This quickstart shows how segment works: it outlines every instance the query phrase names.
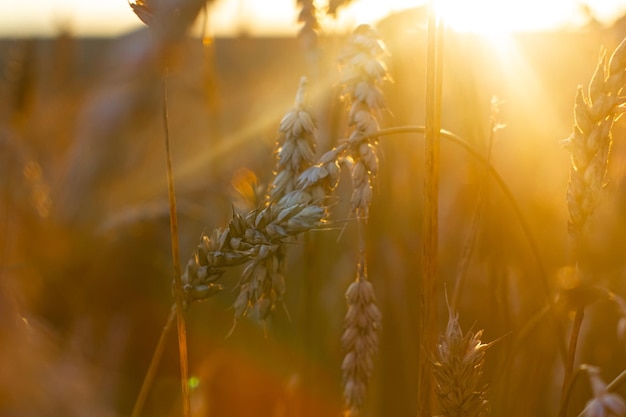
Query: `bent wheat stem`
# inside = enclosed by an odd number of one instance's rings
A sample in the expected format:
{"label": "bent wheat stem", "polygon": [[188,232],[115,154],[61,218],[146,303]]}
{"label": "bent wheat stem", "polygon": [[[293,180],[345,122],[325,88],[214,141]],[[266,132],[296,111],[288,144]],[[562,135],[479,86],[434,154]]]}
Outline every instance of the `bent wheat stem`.
{"label": "bent wheat stem", "polygon": [[[516,218],[528,243],[537,266],[539,283],[543,290],[547,305],[549,306],[549,311],[554,311],[555,303],[550,291],[549,281],[545,266],[539,252],[539,248],[529,225],[514,195],[504,180],[497,171],[483,155],[472,147],[468,142],[461,137],[444,129],[440,129],[441,138],[446,140],[460,147],[472,157],[485,166],[488,170],[489,174],[510,204]],[[398,127],[382,129],[375,134],[362,138],[373,137],[380,137],[398,134],[424,134],[426,130],[425,126],[404,126]],[[567,356],[567,348],[563,340],[564,332],[558,320],[554,319],[559,337],[559,351],[563,361],[565,361]]]}

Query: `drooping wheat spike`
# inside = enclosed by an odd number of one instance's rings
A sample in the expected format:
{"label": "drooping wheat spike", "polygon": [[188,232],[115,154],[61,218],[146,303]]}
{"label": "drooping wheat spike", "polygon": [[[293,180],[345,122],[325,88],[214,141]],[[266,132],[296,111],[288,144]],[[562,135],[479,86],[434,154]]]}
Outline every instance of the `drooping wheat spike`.
{"label": "drooping wheat spike", "polygon": [[216,229],[211,236],[203,236],[200,244],[189,261],[183,277],[187,304],[207,298],[222,288],[218,281],[225,268],[237,265],[246,264],[238,285],[240,292],[234,304],[235,322],[249,313],[264,321],[281,300],[285,291],[285,282],[282,265],[286,243],[301,233],[311,230],[323,224],[327,215],[326,201],[336,185],[339,178],[338,158],[345,146],[328,152],[313,167],[315,142],[314,135],[315,123],[306,101],[306,79],[302,78],[296,96],[295,107],[284,116],[280,124],[276,154],[277,164],[274,178],[269,188],[263,207],[244,214],[234,213],[227,229]]}
{"label": "drooping wheat spike", "polygon": [[[293,198],[299,191],[295,190],[277,202],[260,210],[254,210],[244,215],[235,213],[226,229],[216,229],[210,237],[204,235],[187,265],[182,279],[187,304],[196,301],[200,301],[214,294],[222,288],[217,281],[225,268],[248,263],[244,271],[240,284],[242,295],[236,300],[235,311],[237,318],[246,315],[251,308],[255,309],[261,317],[266,317],[284,291],[284,282],[282,276],[278,276],[273,258],[278,248],[291,238],[299,234],[319,226],[324,222],[325,209],[308,201],[303,202]],[[271,301],[269,305],[266,299]]]}
{"label": "drooping wheat spike", "polygon": [[384,99],[380,86],[387,77],[387,69],[382,59],[386,53],[384,45],[374,30],[370,26],[361,25],[353,33],[340,57],[343,94],[349,105],[348,124],[354,128],[348,141],[336,148],[350,163],[353,190],[351,200],[351,211],[357,216],[358,232],[359,262],[357,266],[357,278],[350,286],[346,293],[348,308],[345,319],[345,330],[342,338],[345,354],[342,366],[344,383],[345,415],[351,417],[359,416],[362,410],[378,344],[378,333],[381,323],[381,314],[376,304],[373,288],[367,277],[366,268],[365,239],[365,227],[372,198],[372,184],[378,170],[377,140],[364,138],[379,131],[377,117],[384,107]]}
{"label": "drooping wheat spike", "polygon": [[294,108],[287,113],[281,121],[279,129],[279,137],[276,144],[276,166],[273,179],[267,197],[267,204],[275,203],[287,194],[297,188],[298,178],[303,171],[315,163],[315,151],[316,143],[314,132],[316,127],[315,120],[307,100],[307,86],[308,82],[306,77],[302,77],[297,91]]}
{"label": "drooping wheat spike", "polygon": [[360,415],[365,402],[367,389],[373,368],[375,356],[378,348],[378,336],[381,326],[381,314],[377,305],[372,285],[367,278],[365,265],[359,265],[356,279],[348,288],[346,295],[348,310],[345,317],[344,330],[342,337],[342,344],[345,352],[345,356],[342,365],[344,389],[345,411],[345,417],[356,417]]}
{"label": "drooping wheat spike", "polygon": [[378,170],[377,141],[373,139],[360,140],[359,138],[374,133],[380,129],[377,118],[384,107],[384,97],[380,87],[383,81],[388,78],[388,72],[383,59],[387,53],[385,47],[374,29],[367,25],[361,25],[353,33],[342,53],[339,60],[341,65],[341,78],[344,96],[348,101],[350,106],[348,118],[348,124],[354,127],[350,137],[349,156],[352,162],[351,175],[353,183],[353,192],[351,202],[351,208],[359,218],[367,219],[370,204],[372,200],[372,183]]}
{"label": "drooping wheat spike", "polygon": [[590,82],[587,94],[583,91],[582,85],[578,87],[575,102],[575,122],[572,133],[565,143],[571,154],[570,179],[567,194],[567,202],[570,216],[569,221],[569,230],[574,248],[574,255],[577,261],[584,243],[584,233],[590,217],[599,201],[599,195],[605,184],[608,161],[612,142],[611,131],[613,125],[624,110],[623,105],[626,101],[621,95],[626,81],[626,39],[615,49],[607,65],[606,52],[602,52],[595,71]]}
{"label": "drooping wheat spike", "polygon": [[445,333],[441,336],[435,352],[434,373],[436,385],[435,389],[441,409],[441,416],[446,417],[481,417],[489,414],[489,403],[487,399],[486,386],[482,384],[481,380],[483,372],[484,355],[486,350],[491,344],[485,344],[481,342],[482,330],[475,333],[471,331],[463,334],[457,315],[450,306],[448,323]]}

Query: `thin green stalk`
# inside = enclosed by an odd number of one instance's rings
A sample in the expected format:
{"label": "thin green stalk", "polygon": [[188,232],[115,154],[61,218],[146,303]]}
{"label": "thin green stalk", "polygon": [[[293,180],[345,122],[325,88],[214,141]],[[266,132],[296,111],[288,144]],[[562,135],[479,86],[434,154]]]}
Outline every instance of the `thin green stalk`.
{"label": "thin green stalk", "polygon": [[153,354],[148,370],[144,379],[138,396],[132,411],[131,417],[139,417],[141,414],[158,368],[164,349],[167,336],[172,328],[176,314],[176,307],[174,304],[171,309],[165,325],[162,331],[156,348]]}
{"label": "thin green stalk", "polygon": [[443,39],[443,26],[440,21],[436,7],[436,0],[429,1],[428,25],[427,82],[426,88],[425,171],[424,206],[423,247],[420,312],[419,321],[419,339],[426,354],[419,355],[418,384],[418,416],[427,417],[432,416],[432,406],[434,395],[434,388],[431,362],[437,340],[437,290],[438,268],[438,204],[441,103]]}
{"label": "thin green stalk", "polygon": [[190,395],[188,381],[188,361],[186,331],[186,326],[184,314],[184,296],[182,287],[181,270],[176,204],[173,170],[170,145],[167,100],[167,79],[168,73],[166,68],[163,73],[162,84],[163,123],[167,170],[168,190],[170,210],[170,228],[172,251],[174,274],[174,292],[176,307],[179,353],[181,376],[181,382],[183,406],[183,413],[184,417],[190,417],[191,413],[190,402]]}

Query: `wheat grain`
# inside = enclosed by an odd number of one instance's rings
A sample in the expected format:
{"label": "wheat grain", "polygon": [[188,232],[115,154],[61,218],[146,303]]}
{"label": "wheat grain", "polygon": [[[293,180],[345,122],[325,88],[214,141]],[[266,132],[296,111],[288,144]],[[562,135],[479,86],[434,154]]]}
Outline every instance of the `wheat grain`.
{"label": "wheat grain", "polygon": [[489,414],[489,403],[487,399],[486,386],[481,383],[485,351],[492,344],[485,344],[481,342],[482,330],[475,333],[470,331],[464,334],[459,324],[458,315],[449,306],[449,316],[446,331],[441,337],[435,353],[434,372],[436,384],[435,390],[441,407],[442,416],[449,417],[463,416],[472,417],[485,416]]}
{"label": "wheat grain", "polygon": [[372,184],[378,171],[377,138],[367,139],[359,139],[374,133],[380,129],[377,118],[385,107],[383,94],[380,88],[382,82],[388,78],[388,72],[383,59],[386,54],[386,49],[375,30],[367,25],[361,25],[353,33],[342,53],[339,60],[341,65],[341,78],[344,96],[349,104],[348,124],[354,128],[350,136],[348,153],[351,163],[351,176],[353,184],[353,192],[351,200],[351,208],[356,214],[358,218],[367,218],[372,198]]}
{"label": "wheat grain", "polygon": [[307,101],[307,86],[308,82],[306,77],[302,77],[299,84],[294,108],[285,115],[280,123],[279,131],[280,135],[277,141],[275,154],[277,162],[273,180],[267,195],[268,203],[275,202],[297,188],[296,184],[300,174],[315,162],[315,148],[316,144],[314,133],[316,126],[315,120]]}
{"label": "wheat grain", "polygon": [[587,94],[583,91],[582,85],[578,87],[575,102],[575,123],[572,135],[564,142],[571,153],[570,179],[567,191],[567,202],[570,216],[569,221],[569,231],[574,247],[575,258],[579,260],[581,251],[584,247],[584,233],[590,217],[598,203],[600,193],[605,185],[607,168],[612,141],[611,132],[612,127],[623,111],[624,98],[620,96],[626,80],[626,38],[615,50],[607,64],[605,51],[601,53],[598,64],[590,82]]}
{"label": "wheat grain", "polygon": [[[597,295],[589,298],[589,294],[594,295],[597,291],[590,279],[590,272],[586,262],[587,245],[586,234],[589,220],[600,199],[600,194],[605,185],[612,140],[611,131],[614,123],[622,114],[625,101],[621,94],[626,81],[626,38],[615,50],[607,64],[606,51],[602,51],[594,73],[590,81],[587,94],[584,93],[582,86],[578,87],[575,102],[575,122],[572,134],[565,142],[571,153],[570,178],[566,197],[570,216],[568,226],[573,251],[572,255],[576,276],[581,278],[575,287],[562,289],[560,296],[565,303],[575,308],[576,313],[571,333],[568,356],[566,361],[561,396],[561,414],[565,413],[567,387],[572,377],[579,333],[583,321],[585,305],[597,300]],[[585,295],[581,300],[580,293]]]}
{"label": "wheat grain", "polygon": [[381,313],[377,306],[373,287],[367,278],[364,266],[360,265],[358,269],[357,278],[348,288],[346,292],[346,300],[348,308],[345,318],[345,329],[341,339],[345,354],[342,366],[344,385],[344,397],[346,408],[345,415],[349,417],[359,416],[364,405],[367,389],[373,368],[374,360],[378,346],[378,333],[381,327]]}
{"label": "wheat grain", "polygon": [[306,90],[307,80],[303,77],[300,82],[294,106],[281,120],[275,154],[277,162],[273,180],[266,196],[264,206],[244,214],[234,213],[227,229],[216,229],[210,237],[205,235],[189,261],[183,277],[186,304],[206,299],[222,289],[218,281],[226,267],[246,264],[238,285],[240,292],[234,303],[235,321],[251,313],[259,319],[266,319],[282,299],[286,288],[283,270],[283,261],[285,254],[285,243],[299,234],[322,225],[327,214],[324,202],[338,181],[339,169],[336,159],[326,157],[313,168],[315,141],[315,120],[306,101]]}

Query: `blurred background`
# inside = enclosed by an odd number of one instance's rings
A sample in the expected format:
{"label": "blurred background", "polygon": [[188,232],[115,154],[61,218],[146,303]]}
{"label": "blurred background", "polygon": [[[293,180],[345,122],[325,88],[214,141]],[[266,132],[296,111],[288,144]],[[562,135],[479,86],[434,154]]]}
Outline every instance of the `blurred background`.
{"label": "blurred background", "polygon": [[[162,138],[159,60],[150,35],[125,1],[32,1],[0,2],[0,416],[129,416],[171,305],[172,273],[165,166]],[[486,1],[441,2],[446,25],[442,127],[462,136],[482,155],[488,153],[492,97],[501,99],[498,121],[506,126],[495,134],[490,159],[507,184],[530,226],[540,254],[538,262],[509,202],[477,161],[454,143],[443,141],[440,207],[440,327],[446,324],[444,292],[452,289],[477,199],[483,199],[482,219],[459,310],[464,329],[485,329],[484,342],[504,338],[487,351],[484,382],[489,384],[493,416],[556,415],[562,371],[558,354],[559,337],[544,316],[523,341],[516,339],[546,304],[545,286],[555,295],[558,273],[568,262],[566,190],[570,157],[560,142],[571,134],[576,85],[589,83],[603,45],[610,53],[626,35],[626,4],[622,1]],[[337,57],[347,35],[361,22],[375,25],[388,48],[391,81],[384,86],[388,109],[380,122],[383,127],[424,124],[426,6],[419,2],[358,0],[317,4],[320,30],[308,32],[298,20],[301,4],[294,1],[214,0],[201,11],[187,36],[179,39],[171,52],[168,102],[183,261],[192,253],[202,234],[226,225],[246,186],[264,191],[274,166],[272,153],[280,118],[292,107],[300,76],[309,76],[311,101],[318,118],[318,153],[323,153],[350,134],[338,84]],[[356,275],[356,227],[349,219],[350,175],[343,176],[328,230],[311,233],[289,246],[285,305],[264,325],[250,320],[240,321],[231,337],[225,337],[233,323],[232,303],[240,269],[229,270],[223,279],[226,290],[187,312],[193,416],[337,416],[341,414],[341,343],[346,288]],[[367,237],[369,272],[384,317],[380,349],[365,416],[415,416],[417,360],[421,347],[417,332],[421,247],[423,151],[421,134],[381,137],[381,161]],[[591,228],[597,249],[592,258],[599,282],[622,296],[626,293],[623,249],[626,243],[625,127],[622,120],[615,127],[607,191]],[[616,338],[616,308],[608,302],[591,306],[584,325],[579,361],[598,365],[607,381],[626,367],[623,342]],[[181,405],[176,336],[171,333],[143,416],[180,416]],[[569,411],[577,414],[591,394],[586,381],[579,383]],[[341,5],[332,16],[326,8]]]}

